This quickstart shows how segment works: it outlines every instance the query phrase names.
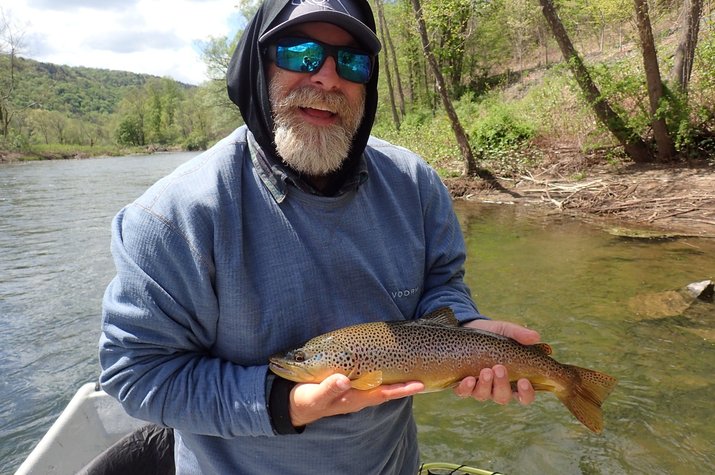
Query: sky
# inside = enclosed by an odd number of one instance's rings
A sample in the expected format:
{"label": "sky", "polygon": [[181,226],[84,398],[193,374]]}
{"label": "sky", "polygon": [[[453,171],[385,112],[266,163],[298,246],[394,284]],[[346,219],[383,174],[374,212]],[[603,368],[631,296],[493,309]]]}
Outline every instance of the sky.
{"label": "sky", "polygon": [[245,24],[236,5],[242,0],[1,0],[0,8],[5,17],[22,36],[23,47],[18,56],[56,64],[128,71],[172,78],[185,83],[197,85],[207,80],[206,68],[201,58],[200,43],[212,37],[234,36],[239,26]]}

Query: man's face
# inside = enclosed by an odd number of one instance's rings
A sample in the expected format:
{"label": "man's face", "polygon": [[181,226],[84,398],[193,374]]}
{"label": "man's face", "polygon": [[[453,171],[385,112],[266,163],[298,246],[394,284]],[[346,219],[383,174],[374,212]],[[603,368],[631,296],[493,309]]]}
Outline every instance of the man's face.
{"label": "man's face", "polygon": [[[321,68],[311,73],[287,71],[279,68],[271,62],[267,70],[269,92],[275,125],[275,141],[278,153],[285,162],[299,172],[309,176],[322,176],[338,169],[349,153],[352,139],[360,124],[364,113],[365,85],[346,80],[337,75],[334,57],[328,57]],[[358,46],[353,37],[344,30],[330,23],[304,23],[291,30],[289,35],[310,38],[330,45],[341,46]]]}

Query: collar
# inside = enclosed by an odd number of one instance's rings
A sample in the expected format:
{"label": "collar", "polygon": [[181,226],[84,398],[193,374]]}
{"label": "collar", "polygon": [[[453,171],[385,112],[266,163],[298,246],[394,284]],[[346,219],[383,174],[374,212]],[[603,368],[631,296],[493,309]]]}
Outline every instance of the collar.
{"label": "collar", "polygon": [[[271,154],[264,151],[257,142],[249,129],[247,133],[248,148],[253,165],[263,184],[271,194],[277,203],[283,203],[288,193],[288,187],[292,186],[306,193],[318,196],[324,196],[321,192],[309,184],[297,173]],[[351,191],[355,191],[369,178],[364,152],[360,158],[357,168],[353,174],[348,177],[334,196],[339,196]]]}

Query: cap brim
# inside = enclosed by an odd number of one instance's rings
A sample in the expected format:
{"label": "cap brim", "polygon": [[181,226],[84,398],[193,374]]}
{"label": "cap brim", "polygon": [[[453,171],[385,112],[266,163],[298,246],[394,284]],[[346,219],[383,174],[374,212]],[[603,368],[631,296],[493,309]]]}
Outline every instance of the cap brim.
{"label": "cap brim", "polygon": [[273,39],[279,38],[282,32],[292,26],[309,22],[325,22],[334,24],[342,28],[352,35],[358,43],[359,43],[371,53],[376,55],[381,49],[381,43],[373,31],[365,25],[351,16],[341,13],[333,11],[318,11],[304,14],[300,16],[283,22],[264,33],[259,39],[259,44],[267,44]]}

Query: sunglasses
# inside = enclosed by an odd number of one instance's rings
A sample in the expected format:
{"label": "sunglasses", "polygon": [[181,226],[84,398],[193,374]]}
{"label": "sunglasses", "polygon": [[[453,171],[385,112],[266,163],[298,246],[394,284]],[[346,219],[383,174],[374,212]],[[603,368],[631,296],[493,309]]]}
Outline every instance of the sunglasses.
{"label": "sunglasses", "polygon": [[303,72],[310,73],[318,71],[325,62],[328,56],[333,57],[336,63],[336,71],[339,77],[352,82],[364,84],[368,82],[371,76],[374,56],[362,50],[344,46],[335,46],[326,44],[313,39],[299,38],[282,38],[267,48],[267,55],[279,68],[294,72]]}

